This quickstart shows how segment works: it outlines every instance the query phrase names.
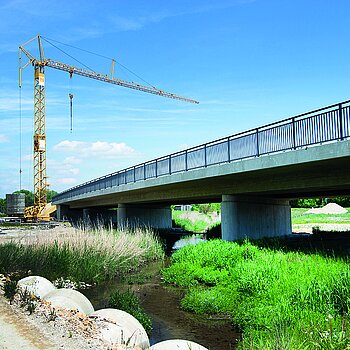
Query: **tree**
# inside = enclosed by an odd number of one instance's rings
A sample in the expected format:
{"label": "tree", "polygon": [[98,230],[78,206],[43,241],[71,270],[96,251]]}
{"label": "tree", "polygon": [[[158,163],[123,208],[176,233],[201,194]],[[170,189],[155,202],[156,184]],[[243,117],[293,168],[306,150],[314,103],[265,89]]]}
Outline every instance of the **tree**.
{"label": "tree", "polygon": [[52,198],[58,194],[57,192],[53,190],[49,190],[48,192],[47,190],[47,201],[48,203],[52,202]]}
{"label": "tree", "polygon": [[207,203],[203,204],[192,204],[192,210],[200,212],[204,214],[207,214],[215,212],[219,213],[221,208],[220,203]]}
{"label": "tree", "polygon": [[7,210],[7,206],[6,199],[4,199],[0,198],[0,214],[6,214]]}

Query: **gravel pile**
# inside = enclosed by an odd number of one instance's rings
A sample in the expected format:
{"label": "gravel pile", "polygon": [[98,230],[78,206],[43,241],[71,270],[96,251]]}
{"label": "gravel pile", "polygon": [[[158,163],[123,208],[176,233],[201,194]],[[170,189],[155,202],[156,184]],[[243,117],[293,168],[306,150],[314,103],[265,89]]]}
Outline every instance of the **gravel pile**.
{"label": "gravel pile", "polygon": [[339,205],[335,203],[330,203],[321,208],[313,208],[307,211],[306,214],[344,214],[348,212],[347,209],[346,209]]}

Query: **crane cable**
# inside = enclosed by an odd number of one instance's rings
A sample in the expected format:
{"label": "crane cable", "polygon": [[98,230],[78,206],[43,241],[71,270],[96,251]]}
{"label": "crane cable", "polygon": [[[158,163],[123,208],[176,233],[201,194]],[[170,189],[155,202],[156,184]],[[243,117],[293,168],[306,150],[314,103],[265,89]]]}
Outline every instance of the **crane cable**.
{"label": "crane cable", "polygon": [[72,74],[69,79],[69,94],[68,94],[70,101],[70,131],[72,134],[73,130],[73,96],[74,96],[72,92]]}
{"label": "crane cable", "polygon": [[82,62],[77,59],[60,48],[49,41],[43,37],[41,37],[42,39],[60,51],[77,62],[82,65],[86,68],[90,70],[94,70],[93,69],[86,65]]}
{"label": "crane cable", "polygon": [[[88,66],[65,51],[56,45],[51,42],[52,41],[57,43],[63,45],[82,51],[91,54],[105,59],[112,60],[125,69],[129,72],[137,77],[145,83],[156,90],[160,90],[159,89],[155,87],[144,79],[132,71],[122,64],[112,58],[99,54],[93,52],[88,50],[82,49],[72,45],[66,44],[56,40],[50,39],[43,37],[41,37],[44,41],[48,43],[64,54],[71,58],[88,69],[93,71],[93,69]],[[70,102],[70,131],[72,134],[73,128],[73,96],[74,96],[71,91],[72,90],[71,86],[72,72],[70,75],[70,81],[69,94],[68,94]]]}
{"label": "crane cable", "polygon": [[19,51],[18,56],[19,62],[18,60],[19,76],[19,85],[18,83],[19,89],[18,101],[19,105],[19,190],[23,189],[22,188],[22,81],[21,72],[22,66],[21,51]]}
{"label": "crane cable", "polygon": [[[114,60],[114,58],[108,57],[88,50],[84,49],[68,44],[52,39],[41,37],[42,39],[62,52],[76,61],[83,65],[87,68],[91,70],[94,70],[89,67],[78,60],[74,58],[74,57],[67,53],[63,50],[52,43],[51,41],[56,42],[56,43],[82,51],[108,60]],[[155,89],[160,91],[160,90],[137,74],[119,62],[115,60],[116,63],[123,68],[141,80],[146,84]]]}

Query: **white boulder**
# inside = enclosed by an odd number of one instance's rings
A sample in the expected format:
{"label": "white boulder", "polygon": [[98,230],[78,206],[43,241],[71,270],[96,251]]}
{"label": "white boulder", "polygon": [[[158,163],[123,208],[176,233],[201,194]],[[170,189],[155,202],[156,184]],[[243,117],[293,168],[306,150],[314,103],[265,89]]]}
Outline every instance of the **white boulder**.
{"label": "white boulder", "polygon": [[208,350],[208,349],[194,342],[185,340],[177,339],[173,339],[175,340],[171,340],[163,341],[154,345],[150,347],[150,350]]}
{"label": "white boulder", "polygon": [[89,315],[95,311],[90,301],[81,293],[75,290],[71,289],[61,288],[63,289],[57,289],[47,294],[42,298],[48,301],[54,306],[63,308],[68,309],[76,309],[85,314]]}
{"label": "white boulder", "polygon": [[22,290],[26,289],[31,293],[40,298],[42,298],[50,292],[56,290],[55,286],[48,280],[46,278],[39,276],[28,276],[18,281],[18,285]]}
{"label": "white boulder", "polygon": [[100,320],[104,321],[101,330],[101,334],[103,339],[111,343],[116,345],[128,343],[131,346],[139,346],[143,349],[146,348],[148,349],[150,345],[148,336],[144,328],[137,319],[128,313],[122,310],[109,308],[96,311],[89,316],[96,317]]}

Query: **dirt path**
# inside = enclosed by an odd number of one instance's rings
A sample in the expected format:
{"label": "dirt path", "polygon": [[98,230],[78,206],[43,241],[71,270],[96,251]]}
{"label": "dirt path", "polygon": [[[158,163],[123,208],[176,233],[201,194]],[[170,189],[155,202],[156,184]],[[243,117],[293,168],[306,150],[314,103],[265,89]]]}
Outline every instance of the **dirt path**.
{"label": "dirt path", "polygon": [[38,327],[29,323],[22,314],[16,312],[9,306],[4,298],[0,296],[0,350],[55,350],[60,348],[51,343],[47,336],[43,334]]}

